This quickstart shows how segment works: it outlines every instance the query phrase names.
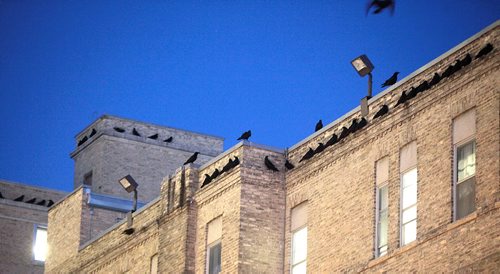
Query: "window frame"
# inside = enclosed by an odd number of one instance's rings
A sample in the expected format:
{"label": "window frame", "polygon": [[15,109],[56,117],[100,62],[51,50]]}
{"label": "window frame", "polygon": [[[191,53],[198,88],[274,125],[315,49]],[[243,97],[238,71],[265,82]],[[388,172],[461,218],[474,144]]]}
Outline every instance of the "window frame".
{"label": "window frame", "polygon": [[[307,269],[307,254],[308,238],[309,236],[307,226],[308,228],[307,223],[299,227],[292,231],[291,232],[291,247],[290,262],[291,260],[290,267],[290,273],[294,273],[293,272],[294,267],[301,264],[301,263],[305,263],[306,267],[306,271]],[[294,263],[294,241],[293,241],[295,233],[297,233],[305,228],[306,230],[306,254],[305,259],[302,260],[298,262]]]}
{"label": "window frame", "polygon": [[221,238],[218,239],[209,244],[207,244],[206,253],[206,274],[209,274],[210,266],[210,252],[211,248],[215,246],[220,244],[221,256],[220,255],[221,267],[222,270],[222,243]]}
{"label": "window frame", "polygon": [[[45,260],[39,260],[35,258],[35,250],[37,239],[37,233],[39,229],[41,230],[45,230],[45,232],[48,236],[48,232],[47,225],[41,224],[34,224],[33,235],[32,249],[31,252],[32,261],[34,264],[43,265],[45,264],[46,258],[45,256]],[[46,255],[47,255],[48,249],[48,242],[47,245]]]}
{"label": "window frame", "polygon": [[[387,192],[389,189],[389,184],[387,180],[379,185],[376,186],[376,206],[375,211],[376,209],[375,220],[375,257],[378,258],[384,256],[388,254],[388,242],[387,245],[387,249],[385,253],[381,255],[379,249],[379,245],[380,227],[379,222],[380,224],[380,206],[379,208],[380,200],[380,189],[387,187]],[[387,214],[388,216],[389,208],[389,198],[388,196],[387,201]],[[389,218],[387,215],[387,220],[389,223]],[[387,195],[389,196],[389,191]],[[388,235],[388,230],[387,233]]]}
{"label": "window frame", "polygon": [[[419,179],[418,172],[418,168],[416,164],[400,172],[400,195],[399,217],[400,215],[399,222],[399,237],[400,247],[405,246],[417,240],[418,238],[418,177]],[[403,208],[403,189],[404,191],[403,183],[403,179],[404,175],[414,170],[416,171],[416,183],[415,181],[416,187],[416,202],[410,206]],[[404,225],[409,223],[413,221],[417,222],[416,223],[416,231],[415,240],[404,244],[403,237],[403,229]],[[409,222],[403,223],[403,211],[415,206],[416,213],[416,217]]]}
{"label": "window frame", "polygon": [[[475,153],[474,158],[477,160],[476,153],[477,155],[477,145],[476,138],[475,134],[454,144],[453,145],[453,185],[452,189],[453,195],[453,222],[457,221],[466,217],[473,213],[469,213],[469,214],[457,220],[457,204],[458,206],[457,188],[458,184],[465,182],[472,178],[476,178],[476,172],[475,170],[474,175],[469,176],[463,179],[459,183],[458,178],[458,149],[467,145],[474,142]],[[474,191],[474,200],[476,197],[476,191]],[[474,185],[476,186],[476,181],[474,181]],[[477,170],[477,161],[476,162],[476,168]]]}

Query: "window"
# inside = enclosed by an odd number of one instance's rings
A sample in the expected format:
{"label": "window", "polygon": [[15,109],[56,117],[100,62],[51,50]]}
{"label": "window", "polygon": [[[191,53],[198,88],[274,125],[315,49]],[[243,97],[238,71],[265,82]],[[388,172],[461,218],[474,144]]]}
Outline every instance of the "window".
{"label": "window", "polygon": [[222,219],[223,218],[219,217],[208,223],[207,228],[208,226],[207,233],[207,266],[206,273],[211,274],[216,274],[221,272],[221,247],[222,225]]}
{"label": "window", "polygon": [[84,177],[83,184],[88,186],[92,186],[92,171],[89,172],[84,175]]}
{"label": "window", "polygon": [[454,170],[454,181],[453,185],[454,201],[453,215],[455,220],[460,219],[475,211],[475,182],[476,160],[475,124],[475,110],[470,110],[454,119],[453,124],[454,161],[455,159]]}
{"label": "window", "polygon": [[292,247],[291,262],[291,274],[299,274],[306,273],[307,247],[307,203],[302,203],[292,209],[291,216]]}
{"label": "window", "polygon": [[401,149],[400,156],[400,161],[401,183],[400,189],[401,193],[400,210],[400,241],[402,246],[414,241],[417,237],[417,158],[416,143],[412,142]]}
{"label": "window", "polygon": [[153,274],[157,274],[158,272],[158,254],[156,254],[152,256],[150,262],[150,273]]}
{"label": "window", "polygon": [[36,261],[41,262],[45,262],[47,250],[47,228],[41,226],[35,225],[34,234],[33,255],[33,259]]}
{"label": "window", "polygon": [[382,256],[386,254],[388,249],[388,180],[389,162],[387,157],[380,160],[376,162],[376,234],[375,241],[376,245],[375,250],[375,256],[377,257]]}

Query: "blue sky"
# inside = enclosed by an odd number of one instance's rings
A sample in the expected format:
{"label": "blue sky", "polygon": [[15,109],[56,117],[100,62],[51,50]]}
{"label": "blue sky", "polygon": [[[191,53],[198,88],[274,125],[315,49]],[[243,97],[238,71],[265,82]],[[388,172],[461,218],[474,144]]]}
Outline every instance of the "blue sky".
{"label": "blue sky", "polygon": [[357,106],[366,92],[366,79],[360,78],[350,65],[350,61],[361,54],[367,54],[374,65],[374,94],[381,92],[380,84],[395,71],[400,71],[401,79],[497,20],[500,10],[500,1],[486,0],[397,1],[394,17],[387,13],[365,16],[365,1],[178,1],[156,0],[144,1],[0,0],[0,179],[71,191],[73,178],[73,162],[68,155],[75,147],[74,135],[104,113],[108,114],[225,137],[225,148],[231,147],[242,132],[251,129],[253,142],[284,148],[289,147],[311,134],[318,119],[322,119],[325,125]]}

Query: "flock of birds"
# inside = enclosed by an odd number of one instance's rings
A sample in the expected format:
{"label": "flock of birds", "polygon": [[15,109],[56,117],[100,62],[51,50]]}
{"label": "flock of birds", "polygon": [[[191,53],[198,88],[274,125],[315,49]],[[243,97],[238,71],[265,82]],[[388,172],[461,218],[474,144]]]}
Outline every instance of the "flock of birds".
{"label": "flock of birds", "polygon": [[[437,84],[443,79],[449,77],[464,67],[470,64],[473,59],[469,52],[464,58],[458,59],[451,65],[446,68],[441,74],[435,73],[430,81],[423,81],[417,87],[412,87],[408,90],[402,92],[400,97],[394,106],[395,107],[406,102],[414,97],[419,93],[423,92],[431,88]],[[327,148],[337,143],[351,134],[365,127],[368,123],[364,117],[360,119],[353,119],[349,127],[342,127],[340,134],[338,136],[334,133],[325,143],[319,142],[316,148],[311,148],[305,153],[299,161],[299,163],[310,159],[317,154],[321,153]],[[235,160],[231,159],[220,172],[217,168],[211,175],[205,173],[205,179],[201,187],[204,187],[221,174],[235,167],[240,163],[238,157],[235,156]],[[491,52],[494,48],[489,42],[476,54],[475,59],[481,58]],[[280,171],[267,155],[264,158],[264,164],[268,170],[275,172]],[[383,104],[373,117],[372,121],[387,114],[390,106]],[[382,88],[396,84],[399,72],[395,72],[392,76],[382,83]],[[183,165],[194,163],[197,159],[199,152],[194,152]],[[237,140],[248,140],[252,134],[250,129],[241,135]],[[295,167],[286,156],[284,167],[289,171]],[[323,123],[321,119],[315,124],[315,133],[323,128]]]}
{"label": "flock of birds", "polygon": [[[77,146],[81,146],[98,132],[94,129],[93,128],[91,132],[88,136],[84,136],[83,138],[79,140]],[[132,135],[140,137],[142,137],[142,136],[136,128],[132,128]],[[159,135],[160,134],[156,133],[147,137],[148,139],[157,140],[159,139]],[[117,127],[112,128],[117,132],[122,133],[126,132],[125,128]],[[171,143],[173,140],[173,136],[171,136],[163,140],[164,143]]]}
{"label": "flock of birds", "polygon": [[[22,195],[14,199],[13,200],[13,201],[18,202],[23,202],[23,201],[28,204],[35,204],[41,206],[51,207],[54,203],[54,201],[50,199],[48,200],[43,199],[43,200],[37,202],[37,199],[35,198],[29,199],[31,200],[24,201],[25,195]],[[0,191],[0,199],[6,199],[2,194]]]}

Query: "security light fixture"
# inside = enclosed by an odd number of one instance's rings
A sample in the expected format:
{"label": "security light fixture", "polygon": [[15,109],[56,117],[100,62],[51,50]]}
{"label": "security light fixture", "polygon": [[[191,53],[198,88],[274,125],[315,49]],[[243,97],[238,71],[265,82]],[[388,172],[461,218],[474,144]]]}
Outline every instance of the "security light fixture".
{"label": "security light fixture", "polygon": [[137,189],[138,185],[137,182],[133,179],[131,175],[128,175],[119,180],[119,182],[125,190],[129,193],[133,191],[134,193],[133,207],[132,212],[135,212],[137,208]]}
{"label": "security light fixture", "polygon": [[361,77],[364,77],[365,75],[369,75],[368,82],[368,92],[367,96],[362,99],[361,102],[361,112],[363,117],[367,116],[369,112],[368,107],[368,101],[372,96],[372,76],[371,72],[373,71],[374,67],[374,66],[365,54],[362,55],[354,59],[351,63],[354,68]]}

